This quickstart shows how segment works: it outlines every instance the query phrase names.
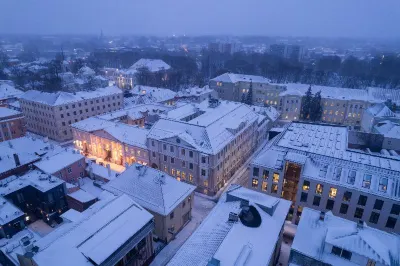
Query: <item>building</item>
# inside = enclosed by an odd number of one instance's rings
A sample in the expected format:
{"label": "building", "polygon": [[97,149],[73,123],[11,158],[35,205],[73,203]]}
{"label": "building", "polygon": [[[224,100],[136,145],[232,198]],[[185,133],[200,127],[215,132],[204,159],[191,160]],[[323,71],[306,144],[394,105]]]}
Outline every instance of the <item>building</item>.
{"label": "building", "polygon": [[391,234],[369,227],[361,221],[357,222],[349,221],[334,215],[331,212],[325,213],[305,207],[291,248],[289,265],[317,265],[344,265],[348,266],[365,265],[383,265],[394,266],[399,264],[400,258],[400,238],[398,234]]}
{"label": "building", "polygon": [[365,110],[363,117],[361,121],[361,130],[364,132],[373,132],[373,127],[378,123],[387,120],[395,122],[400,122],[400,116],[398,116],[387,107],[385,103],[379,103],[373,105],[369,108]]}
{"label": "building", "polygon": [[137,85],[136,82],[136,74],[142,69],[146,69],[155,76],[156,75],[162,76],[162,79],[165,80],[168,78],[167,71],[172,67],[166,63],[162,60],[158,59],[146,59],[142,58],[135,63],[127,69],[122,70],[118,70],[114,72],[115,78],[115,83],[119,88],[130,89]]}
{"label": "building", "polygon": [[209,86],[205,86],[201,88],[199,87],[194,87],[182,90],[177,93],[177,98],[185,100],[189,100],[189,101],[198,103],[202,102],[211,98],[217,99],[219,97],[218,96],[217,92],[209,88]]}
{"label": "building", "polygon": [[180,248],[167,265],[171,266],[200,265],[208,266],[215,265],[276,265],[279,257],[284,223],[291,203],[282,199],[277,199],[233,184],[226,193],[224,193],[217,204],[196,230]]}
{"label": "building", "polygon": [[359,150],[348,148],[348,131],[346,127],[292,122],[282,133],[275,137],[251,163],[249,186],[253,189],[274,196],[283,198],[293,202],[290,214],[292,221],[297,223],[301,216],[303,208],[307,207],[323,211],[331,211],[335,215],[354,221],[363,220],[371,227],[390,232],[400,232],[399,216],[400,212],[400,161],[398,156],[389,156],[378,153],[369,153]]}
{"label": "building", "polygon": [[115,87],[107,87],[91,91],[84,91],[73,93],[62,92],[52,93],[42,92],[33,90],[29,91],[22,95],[20,101],[21,109],[25,116],[28,130],[37,134],[45,136],[60,142],[68,141],[72,139],[72,133],[71,124],[96,115],[102,114],[120,109],[123,105],[123,98],[122,91]]}
{"label": "building", "polygon": [[210,80],[209,85],[210,89],[215,90],[218,94],[219,98],[226,100],[240,102],[243,94],[247,94],[250,87],[250,82],[252,82],[253,90],[253,95],[255,90],[259,89],[264,90],[264,88],[274,87],[269,79],[259,76],[247,75],[230,73],[226,73]]}
{"label": "building", "polygon": [[196,185],[198,190],[205,194],[214,195],[232,176],[243,164],[252,153],[256,147],[259,133],[265,136],[265,132],[258,132],[260,127],[266,129],[267,119],[262,116],[260,124],[260,115],[256,113],[247,105],[233,102],[211,99],[198,105],[194,104],[187,104],[169,112],[167,118],[163,118],[157,121],[150,130],[147,136],[147,142],[151,166],[182,180]]}
{"label": "building", "polygon": [[193,215],[191,213],[193,204],[195,187],[186,183],[177,181],[176,179],[158,170],[138,164],[134,164],[113,180],[102,186],[103,189],[117,195],[123,194],[127,195],[137,202],[154,216],[155,226],[155,234],[161,241],[168,242],[174,238],[175,234],[179,232],[189,221]]}
{"label": "building", "polygon": [[[3,222],[8,221],[3,229],[4,235],[0,234],[0,238],[5,237],[9,238],[20,231],[25,227],[25,223],[30,223],[34,220],[42,219],[46,223],[50,224],[57,220],[60,214],[67,210],[67,204],[65,196],[66,192],[65,183],[60,179],[37,170],[31,170],[20,176],[10,176],[0,181],[0,194],[5,205],[1,213],[2,217],[0,218]],[[10,209],[16,209],[13,215],[8,216]]]}
{"label": "building", "polygon": [[176,101],[177,93],[165,88],[159,88],[147,86],[138,85],[131,89],[125,94],[124,105],[127,107],[135,106],[141,104],[153,104],[157,103],[169,105],[174,105]]}
{"label": "building", "polygon": [[68,266],[72,265],[79,266],[114,265],[122,266],[127,265],[141,266],[148,265],[153,254],[152,233],[154,223],[152,215],[126,195],[115,197],[109,195],[92,206],[92,207],[81,213],[74,210],[69,210],[62,215],[63,222],[55,229],[49,227],[41,226],[48,232],[44,235],[38,233],[37,227],[30,227],[22,231],[17,235],[3,243],[0,249],[0,262],[6,266],[28,266],[35,265],[40,266],[53,265]]}
{"label": "building", "polygon": [[385,120],[377,123],[373,128],[373,133],[377,133],[383,135],[383,139],[382,148],[388,150],[390,154],[394,154],[393,150],[394,151],[398,153],[399,151],[400,153],[400,119],[396,121],[398,122],[394,122],[391,120]]}
{"label": "building", "polygon": [[272,44],[274,45],[270,45],[270,53],[277,56],[289,59],[296,61],[300,61],[303,59],[304,55],[304,48],[303,46],[290,44],[291,45],[281,44]]}
{"label": "building", "polygon": [[23,91],[16,89],[13,82],[9,80],[0,80],[0,107],[4,107],[8,104],[15,101],[16,100],[24,93]]}
{"label": "building", "polygon": [[105,120],[97,117],[90,117],[90,118],[83,120],[72,125],[75,148],[77,149],[86,156],[92,156],[100,159],[104,161],[124,166],[127,164],[132,164],[136,162],[146,165],[149,164],[149,159],[147,146],[146,142],[147,138],[148,130],[143,128],[122,123]]}
{"label": "building", "polygon": [[[237,74],[226,73],[210,80],[210,87],[218,92],[219,98],[241,102],[242,94],[247,94],[251,82],[253,87],[253,104],[262,106],[266,105],[275,107],[280,113],[281,120],[296,121],[301,120],[301,106],[303,97],[311,85],[294,83],[282,84],[276,84],[272,83],[266,78],[258,76],[245,76]],[[376,104],[382,103],[389,99],[396,103],[400,103],[400,94],[397,90],[393,90],[378,88],[356,89],[342,88],[322,86],[311,86],[312,92],[315,93],[321,90],[322,102],[322,116],[321,121],[331,123],[350,126],[356,129],[361,129],[361,123],[365,110]],[[239,77],[244,77],[239,80]]]}
{"label": "building", "polygon": [[5,107],[0,107],[0,142],[24,136],[26,132],[25,121],[24,117],[22,113]]}
{"label": "building", "polygon": [[213,52],[217,52],[231,54],[238,52],[240,48],[238,43],[230,43],[224,42],[226,43],[216,42],[212,42],[214,43],[209,43],[208,47],[209,51]]}

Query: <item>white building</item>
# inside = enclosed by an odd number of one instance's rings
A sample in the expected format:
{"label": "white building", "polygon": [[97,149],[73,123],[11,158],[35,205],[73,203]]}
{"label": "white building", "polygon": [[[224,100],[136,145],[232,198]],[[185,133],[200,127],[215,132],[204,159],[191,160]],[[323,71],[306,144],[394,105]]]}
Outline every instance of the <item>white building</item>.
{"label": "white building", "polygon": [[12,102],[18,99],[24,92],[20,90],[16,89],[13,82],[9,80],[0,80],[0,106],[6,106],[7,104]]}
{"label": "white building", "polygon": [[374,265],[379,266],[395,266],[399,265],[400,259],[400,235],[388,233],[369,227],[363,222],[354,222],[335,216],[331,212],[325,213],[315,210],[305,208],[302,215],[291,249],[289,265],[297,265],[301,266],[316,265],[349,266],[354,266],[363,265],[370,266]]}
{"label": "white building", "polygon": [[190,100],[190,101],[199,103],[210,98],[214,98],[214,99],[218,98],[218,93],[214,90],[210,89],[209,86],[205,86],[201,88],[199,87],[195,87],[184,89],[183,89],[177,93],[177,97],[180,99],[185,99]]}
{"label": "white building", "polygon": [[279,256],[284,223],[286,217],[290,206],[290,202],[282,199],[278,199],[252,191],[237,185],[232,185],[227,192],[223,194],[217,204],[196,230],[175,254],[168,264],[170,266],[178,266],[195,265],[199,266],[238,265],[276,265]]}
{"label": "white building", "polygon": [[128,92],[132,94],[132,96],[124,98],[124,105],[127,107],[134,106],[140,104],[163,103],[168,105],[172,105],[176,102],[177,93],[165,88],[160,88],[138,85],[132,89]]}

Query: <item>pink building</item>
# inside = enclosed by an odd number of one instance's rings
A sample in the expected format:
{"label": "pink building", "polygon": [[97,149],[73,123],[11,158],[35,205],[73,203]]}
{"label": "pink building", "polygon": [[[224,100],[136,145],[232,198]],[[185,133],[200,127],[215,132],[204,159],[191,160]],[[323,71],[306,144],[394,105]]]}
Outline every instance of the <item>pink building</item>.
{"label": "pink building", "polygon": [[25,123],[24,117],[22,113],[8,108],[2,107],[0,107],[0,142],[24,136],[26,132]]}
{"label": "pink building", "polygon": [[32,90],[28,91],[21,97],[20,101],[21,109],[27,120],[27,129],[37,134],[42,135],[61,142],[67,141],[72,139],[72,130],[70,125],[93,116],[106,113],[120,109],[123,105],[123,98],[122,91],[116,87],[112,87],[100,88],[93,91],[84,91],[73,93],[61,92],[53,93],[49,93]]}

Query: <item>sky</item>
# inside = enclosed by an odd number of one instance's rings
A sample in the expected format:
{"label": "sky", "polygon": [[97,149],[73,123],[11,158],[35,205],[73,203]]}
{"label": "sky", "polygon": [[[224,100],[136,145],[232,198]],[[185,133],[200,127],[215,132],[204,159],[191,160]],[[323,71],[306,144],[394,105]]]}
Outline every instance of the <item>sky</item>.
{"label": "sky", "polygon": [[180,35],[251,35],[284,36],[338,37],[400,38],[400,0],[0,0],[0,33],[27,34],[99,34],[101,30],[107,35],[152,35],[163,36],[175,34]]}

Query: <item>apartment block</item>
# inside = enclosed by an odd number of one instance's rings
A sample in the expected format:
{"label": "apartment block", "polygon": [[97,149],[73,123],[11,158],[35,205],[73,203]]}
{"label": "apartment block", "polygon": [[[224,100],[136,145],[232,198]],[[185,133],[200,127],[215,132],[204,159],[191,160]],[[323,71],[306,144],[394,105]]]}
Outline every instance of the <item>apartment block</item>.
{"label": "apartment block", "polygon": [[290,44],[274,44],[270,45],[270,53],[274,55],[289,59],[296,61],[300,61],[303,59],[304,53],[304,47],[300,45]]}
{"label": "apartment block", "polygon": [[225,194],[223,194],[214,208],[177,252],[167,265],[172,266],[191,265],[207,266],[216,265],[266,265],[270,266],[277,265],[281,248],[284,223],[290,206],[290,202],[282,199],[277,199],[267,195],[236,185],[231,185]]}
{"label": "apartment block", "polygon": [[277,136],[266,147],[251,163],[249,187],[257,191],[292,201],[289,217],[293,222],[297,223],[302,215],[303,208],[307,207],[321,211],[331,211],[334,215],[357,222],[362,219],[368,226],[389,232],[400,232],[400,226],[399,218],[400,212],[400,161],[398,155],[394,156],[348,148],[348,131],[346,127],[292,122]]}
{"label": "apartment block", "polygon": [[301,266],[316,265],[331,265],[335,266],[343,265],[354,266],[363,265],[367,266],[378,265],[384,265],[393,266],[397,265],[400,260],[400,238],[398,234],[392,234],[369,227],[362,221],[355,222],[346,220],[334,215],[330,212],[326,213],[307,208],[304,208],[301,220],[297,228],[296,234],[290,252],[289,265],[297,265]]}
{"label": "apartment block", "polygon": [[147,136],[147,145],[149,152],[150,165],[175,177],[179,180],[188,182],[197,186],[197,190],[205,194],[214,195],[232,176],[253,152],[256,147],[259,133],[265,137],[267,121],[266,117],[258,114],[245,104],[211,99],[198,105],[189,104],[173,110],[168,113],[167,118],[162,118],[155,123]]}
{"label": "apartment block", "polygon": [[90,91],[84,91],[73,93],[61,92],[53,93],[49,93],[32,90],[27,92],[21,96],[20,102],[22,111],[27,121],[27,129],[30,131],[40,135],[46,136],[57,141],[64,142],[72,139],[72,129],[69,125],[93,116],[102,114],[120,109],[123,105],[123,98],[122,91],[116,87],[108,87]]}
{"label": "apartment block", "polygon": [[25,119],[22,113],[5,107],[0,107],[0,142],[12,139],[21,137],[25,135],[26,131],[25,123]]}
{"label": "apartment block", "polygon": [[134,164],[126,169],[126,170],[114,179],[102,186],[102,188],[116,195],[124,194],[130,197],[153,215],[155,223],[155,234],[162,242],[168,242],[173,239],[176,234],[189,222],[192,216],[192,210],[195,186],[182,182],[177,181],[176,179],[161,171],[138,164]]}

